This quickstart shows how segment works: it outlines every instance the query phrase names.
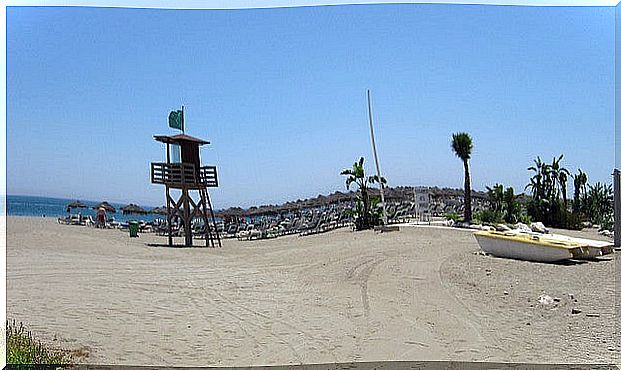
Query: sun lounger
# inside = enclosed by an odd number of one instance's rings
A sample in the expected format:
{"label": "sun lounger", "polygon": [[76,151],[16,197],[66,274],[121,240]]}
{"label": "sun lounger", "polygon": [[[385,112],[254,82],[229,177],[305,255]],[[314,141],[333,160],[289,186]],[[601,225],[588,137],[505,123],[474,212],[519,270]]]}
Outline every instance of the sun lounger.
{"label": "sun lounger", "polygon": [[70,224],[73,225],[81,225],[82,223],[79,216],[77,215],[71,215],[69,221]]}
{"label": "sun lounger", "polygon": [[57,220],[59,224],[64,224],[66,225],[70,224],[70,217],[68,216],[64,217],[58,217],[58,219]]}
{"label": "sun lounger", "polygon": [[93,227],[95,224],[94,220],[93,220],[92,216],[87,216],[84,220],[84,222],[85,226],[89,227]]}

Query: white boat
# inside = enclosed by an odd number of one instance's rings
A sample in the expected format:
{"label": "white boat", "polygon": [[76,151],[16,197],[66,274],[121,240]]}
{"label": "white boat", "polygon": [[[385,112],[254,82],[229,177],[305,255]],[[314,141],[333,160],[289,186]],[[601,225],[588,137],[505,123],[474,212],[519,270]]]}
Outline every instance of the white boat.
{"label": "white boat", "polygon": [[498,257],[502,257],[541,262],[553,262],[577,258],[588,258],[589,253],[589,249],[583,244],[572,241],[550,238],[543,238],[539,235],[529,233],[509,232],[487,231],[474,232],[474,235],[482,250],[487,253]]}

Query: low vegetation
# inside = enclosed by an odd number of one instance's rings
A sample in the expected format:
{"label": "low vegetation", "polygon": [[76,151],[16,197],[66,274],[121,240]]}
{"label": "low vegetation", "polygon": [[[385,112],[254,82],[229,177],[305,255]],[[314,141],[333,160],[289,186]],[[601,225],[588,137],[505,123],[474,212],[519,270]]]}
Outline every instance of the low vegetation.
{"label": "low vegetation", "polygon": [[[558,157],[554,157],[551,163],[546,163],[538,156],[534,161],[534,165],[527,169],[533,173],[525,190],[530,191],[530,196],[524,208],[518,201],[512,187],[504,188],[503,184],[497,184],[492,187],[486,187],[491,207],[474,215],[474,221],[481,223],[505,223],[514,224],[518,222],[527,223],[531,221],[539,221],[548,226],[569,229],[581,229],[585,223],[597,224],[606,229],[611,229],[613,222],[613,193],[611,184],[597,183],[593,185],[588,184],[588,177],[580,168],[573,176],[562,164],[563,154]],[[573,200],[568,199],[567,184],[573,178],[574,189]]]}
{"label": "low vegetation", "polygon": [[447,220],[450,220],[454,222],[459,222],[463,221],[463,220],[460,215],[454,212],[447,212],[449,213],[445,213],[444,216]]}
{"label": "low vegetation", "polygon": [[538,156],[535,160],[535,165],[527,168],[534,173],[525,189],[532,191],[532,197],[527,205],[527,210],[532,219],[543,222],[546,225],[554,227],[570,229],[580,229],[582,226],[582,220],[577,214],[569,211],[567,196],[567,184],[568,180],[571,176],[568,170],[561,165],[563,154],[556,158],[555,156],[550,164],[546,163]]}
{"label": "low vegetation", "polygon": [[475,216],[475,220],[484,223],[502,223],[515,224],[519,222],[524,223],[530,223],[531,219],[525,212],[521,204],[518,202],[517,197],[512,187],[504,188],[503,184],[497,184],[492,187],[493,188],[487,187],[487,192],[490,202],[490,209],[478,212]]}
{"label": "low vegetation", "polygon": [[343,170],[340,175],[347,176],[346,183],[347,190],[353,184],[357,184],[358,190],[356,197],[356,207],[351,212],[351,216],[354,218],[355,230],[365,230],[381,224],[382,214],[382,208],[378,206],[380,200],[376,197],[372,197],[369,193],[370,185],[377,183],[386,184],[386,179],[376,175],[367,177],[364,168],[364,159],[362,156],[358,162],[354,162],[352,168]]}
{"label": "low vegetation", "polygon": [[614,208],[614,199],[612,187],[610,184],[603,184],[598,182],[592,186],[587,184],[588,189],[585,194],[579,208],[576,211],[587,219],[591,223],[600,225],[603,229],[612,229]]}
{"label": "low vegetation", "polygon": [[38,365],[45,364],[62,365],[71,364],[74,358],[84,356],[84,354],[76,353],[69,351],[51,348],[40,341],[33,337],[32,333],[26,329],[22,323],[16,324],[15,320],[6,322],[6,363],[9,365]]}

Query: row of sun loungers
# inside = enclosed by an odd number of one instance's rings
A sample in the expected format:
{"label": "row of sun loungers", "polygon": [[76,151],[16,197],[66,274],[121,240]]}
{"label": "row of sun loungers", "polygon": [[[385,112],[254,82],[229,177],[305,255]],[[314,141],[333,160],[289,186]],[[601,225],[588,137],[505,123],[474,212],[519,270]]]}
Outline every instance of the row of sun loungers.
{"label": "row of sun loungers", "polygon": [[[65,217],[58,217],[57,222],[60,224],[82,226],[110,229],[114,229],[125,230],[129,229],[129,223],[125,222],[119,222],[112,219],[107,220],[104,224],[100,224],[91,216],[70,215]],[[139,228],[140,232],[155,232],[157,228],[157,222],[151,222],[139,221]]]}
{"label": "row of sun loungers", "polygon": [[86,216],[82,217],[78,215],[68,215],[70,216],[62,217],[58,217],[57,221],[61,224],[71,225],[88,226],[94,226],[95,222],[91,216]]}
{"label": "row of sun loungers", "polygon": [[[225,223],[220,221],[215,224],[210,223],[210,232],[215,237],[216,227],[220,238],[236,238],[240,240],[251,240],[271,238],[296,234],[300,236],[313,235],[345,227],[352,227],[353,220],[347,211],[352,210],[352,203],[344,203],[325,205],[312,208],[291,211],[279,214],[250,217],[250,223]],[[424,219],[416,213],[415,203],[408,201],[388,203],[386,211],[389,224],[410,222],[414,220],[428,220],[433,216],[438,216],[450,212],[459,212],[463,205],[459,199],[449,199],[438,202],[432,202],[429,211],[424,215]],[[129,224],[111,219],[101,226],[90,216],[71,215],[63,218],[58,218],[58,222],[63,224],[88,226],[124,230],[129,229]],[[143,233],[150,232],[163,236],[168,235],[168,224],[166,219],[158,219],[150,222],[140,221],[139,232]],[[205,226],[202,220],[198,221],[193,224],[192,231],[194,237],[205,238]],[[180,237],[184,236],[183,227],[177,223],[172,223],[172,236]],[[475,210],[485,205],[473,203]]]}

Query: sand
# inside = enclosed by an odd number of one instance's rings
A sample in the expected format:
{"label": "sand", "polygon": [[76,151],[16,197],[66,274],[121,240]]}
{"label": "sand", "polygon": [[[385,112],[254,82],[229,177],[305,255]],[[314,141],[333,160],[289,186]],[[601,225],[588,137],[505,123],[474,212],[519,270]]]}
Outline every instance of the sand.
{"label": "sand", "polygon": [[[432,360],[557,363],[611,363],[618,354],[619,340],[615,344],[614,277],[615,256],[581,264],[546,264],[502,259],[478,254],[478,246],[470,231],[419,227],[402,227],[400,232],[379,234],[372,231],[354,233],[346,229],[305,237],[291,236],[259,241],[224,240],[222,249],[151,247],[146,243],[165,242],[165,238],[146,233],[131,240],[126,232],[62,225],[49,218],[9,217],[7,223],[7,316],[28,324],[43,340],[70,349],[86,349],[90,355],[83,361],[94,364],[236,366],[401,360],[421,361]],[[536,300],[544,293],[560,300],[545,307]],[[602,239],[595,232],[566,233]],[[572,308],[582,311],[572,315]]]}

